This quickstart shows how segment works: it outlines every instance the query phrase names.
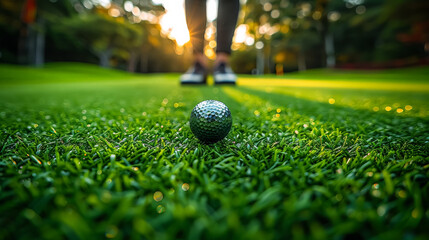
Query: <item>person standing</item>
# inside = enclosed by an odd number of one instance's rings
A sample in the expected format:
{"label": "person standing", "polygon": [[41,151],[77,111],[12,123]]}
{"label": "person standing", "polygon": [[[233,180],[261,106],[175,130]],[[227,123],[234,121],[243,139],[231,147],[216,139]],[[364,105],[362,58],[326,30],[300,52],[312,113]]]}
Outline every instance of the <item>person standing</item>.
{"label": "person standing", "polygon": [[[213,71],[213,77],[216,84],[236,84],[236,76],[229,66],[229,59],[231,52],[231,44],[237,22],[240,6],[239,0],[219,0],[217,23],[217,39],[216,58]],[[191,43],[193,47],[194,63],[187,72],[180,77],[181,84],[205,84],[207,79],[208,71],[207,60],[204,55],[204,38],[207,20],[206,9],[206,0],[185,0],[185,11],[187,24],[190,35]]]}

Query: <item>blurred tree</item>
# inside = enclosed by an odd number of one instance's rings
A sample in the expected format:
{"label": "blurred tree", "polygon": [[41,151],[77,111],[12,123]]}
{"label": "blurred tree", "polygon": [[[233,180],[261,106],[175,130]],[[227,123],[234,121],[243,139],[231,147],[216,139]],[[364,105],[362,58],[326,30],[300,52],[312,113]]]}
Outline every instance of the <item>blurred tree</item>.
{"label": "blurred tree", "polygon": [[[377,66],[396,66],[391,62],[394,60],[400,65],[406,65],[410,61],[405,59],[415,59],[414,64],[418,63],[418,59],[424,55],[424,49],[425,41],[423,36],[425,32],[424,28],[415,27],[429,20],[426,13],[429,9],[429,1],[413,0],[409,1],[403,0],[374,0],[370,1],[356,0],[337,0],[330,3],[331,11],[339,13],[340,20],[331,22],[329,31],[333,33],[336,44],[337,56],[340,65],[354,63],[359,63],[363,66],[368,66],[375,65],[370,63],[384,63]],[[419,41],[408,41],[400,36],[416,36],[414,33],[420,34]]]}
{"label": "blurred tree", "polygon": [[[414,52],[420,57],[424,57],[429,58],[429,1],[423,0],[411,0],[409,1],[393,0],[385,3],[381,18],[385,21],[391,24],[389,30],[394,37],[396,47],[400,47],[398,45],[404,45],[415,49]],[[391,52],[397,52],[395,48],[391,45],[391,49],[386,49],[386,54]],[[401,55],[401,57],[405,57],[400,53],[396,53]],[[389,57],[395,57],[394,55]]]}
{"label": "blurred tree", "polygon": [[[138,42],[129,49],[128,53],[123,52],[122,57],[127,61],[127,65],[126,69],[131,72],[135,72],[136,71],[139,60],[143,62],[139,65],[142,67],[141,71],[146,72],[148,71],[147,59],[148,55],[148,50],[151,49],[151,44],[155,41],[149,41],[149,38],[153,38],[149,32],[155,28],[155,24],[149,22],[149,18],[155,19],[159,19],[160,16],[165,13],[165,9],[160,5],[156,5],[150,0],[133,1],[113,0],[111,6],[106,8],[106,13],[114,17],[121,18],[130,23],[139,27],[145,33],[138,39],[134,39]],[[84,5],[88,4],[88,0],[81,1]],[[148,16],[150,17],[143,17]]]}
{"label": "blurred tree", "polygon": [[[265,49],[271,50],[265,52],[271,62],[277,62],[276,58],[277,52],[290,52],[289,56],[295,59],[298,70],[303,70],[307,69],[307,59],[310,57],[319,56],[318,61],[312,61],[312,67],[326,66],[326,60],[325,40],[328,27],[325,9],[328,1],[324,0],[303,1],[299,0],[248,0],[244,12],[244,21],[249,27],[249,33],[253,35],[256,42],[260,41],[264,42]],[[274,69],[274,66],[269,66],[270,71]],[[330,52],[330,55],[334,54]]]}
{"label": "blurred tree", "polygon": [[71,18],[65,19],[62,22],[58,27],[64,30],[63,34],[71,34],[78,38],[83,44],[87,45],[90,49],[99,59],[100,66],[105,67],[109,67],[111,58],[114,53],[125,56],[124,58],[127,58],[130,51],[135,50],[136,47],[141,46],[143,35],[143,29],[120,18],[115,18],[103,13],[104,12],[99,10],[97,14],[85,14],[77,15]]}
{"label": "blurred tree", "polygon": [[231,63],[231,67],[238,73],[250,73],[253,71],[252,70],[256,69],[256,49],[252,48],[248,48],[240,51],[236,51],[232,53],[231,59],[230,61]]}
{"label": "blurred tree", "polygon": [[[374,63],[387,63],[414,64],[429,56],[429,1],[425,0],[247,0],[242,9],[239,23],[246,32],[240,43],[233,44],[234,53],[230,63],[237,72],[254,72],[258,62],[264,72],[284,72],[283,66],[287,71],[329,66],[370,66]],[[108,1],[90,0],[0,0],[0,61],[41,65],[46,55],[47,61],[71,61],[98,62],[104,66],[111,65],[130,71],[152,72],[157,71],[183,71],[192,54],[189,47],[176,45],[159,26],[161,15],[165,13],[164,8],[150,0],[112,0]]]}
{"label": "blurred tree", "polygon": [[[296,65],[299,70],[315,67],[334,67],[338,62],[341,66],[351,63],[363,63],[369,66],[376,61],[388,61],[410,58],[418,59],[429,55],[429,13],[429,1],[423,0],[370,0],[263,0],[248,0],[243,9],[244,16],[242,23],[248,26],[248,33],[255,38],[255,43],[261,40],[264,44],[265,54],[268,58],[281,65],[287,61],[290,67],[291,59],[295,59]],[[275,70],[271,66],[269,70]]]}
{"label": "blurred tree", "polygon": [[36,65],[43,65],[44,60],[46,27],[60,17],[67,17],[73,12],[69,1],[57,1],[55,2],[47,0],[2,0],[0,3],[0,32],[5,33],[0,39],[0,50],[3,56],[0,57],[0,61]]}
{"label": "blurred tree", "polygon": [[[307,56],[320,56],[320,54],[313,53],[316,51],[323,52],[317,47],[321,45],[321,40],[316,31],[297,30],[299,29],[292,31],[288,35],[277,34],[273,36],[273,40],[281,42],[277,46],[277,51],[289,52],[293,52],[296,57],[298,70],[302,71],[307,69]],[[320,58],[320,63],[322,60]]]}
{"label": "blurred tree", "polygon": [[18,54],[17,44],[20,34],[20,29],[22,24],[20,16],[24,1],[8,0],[0,0],[0,30],[1,34],[0,41],[0,61],[3,62],[18,63]]}
{"label": "blurred tree", "polygon": [[346,62],[350,63],[355,62],[369,62],[374,60],[374,51],[376,50],[379,35],[385,26],[384,22],[379,20],[384,0],[374,0],[370,1],[356,0],[336,0],[329,3],[328,21],[330,21],[329,27],[329,31],[333,36],[335,42],[336,56],[340,64]]}

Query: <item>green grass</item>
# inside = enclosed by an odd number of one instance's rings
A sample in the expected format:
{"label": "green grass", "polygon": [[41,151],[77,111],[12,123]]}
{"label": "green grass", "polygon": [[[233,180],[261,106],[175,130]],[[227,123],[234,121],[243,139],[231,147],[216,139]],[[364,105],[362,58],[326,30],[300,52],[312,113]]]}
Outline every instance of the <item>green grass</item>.
{"label": "green grass", "polygon": [[[0,64],[0,239],[88,239],[111,238],[122,239],[275,239],[299,238],[325,239],[428,239],[429,213],[429,83],[428,67],[370,72],[318,70],[286,75],[284,82],[294,79],[346,82],[356,84],[370,80],[380,85],[392,83],[411,85],[410,89],[385,90],[378,88],[287,86],[276,85],[278,80],[257,79],[259,86],[252,83],[250,76],[242,76],[241,85],[236,87],[183,87],[178,84],[178,74],[136,75],[79,64],[51,64],[41,70]],[[197,103],[207,99],[217,99],[229,106],[233,116],[233,129],[225,139],[213,145],[204,145],[194,138],[188,124],[190,112]]]}

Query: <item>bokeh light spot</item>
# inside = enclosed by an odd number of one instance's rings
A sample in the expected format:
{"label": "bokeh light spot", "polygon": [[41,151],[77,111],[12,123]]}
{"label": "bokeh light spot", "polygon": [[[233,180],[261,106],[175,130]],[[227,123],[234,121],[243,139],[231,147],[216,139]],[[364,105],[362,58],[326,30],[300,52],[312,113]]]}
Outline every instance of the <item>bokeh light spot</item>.
{"label": "bokeh light spot", "polygon": [[271,12],[271,17],[275,19],[279,17],[280,15],[280,11],[276,9]]}
{"label": "bokeh light spot", "polygon": [[118,229],[116,226],[109,226],[106,230],[105,236],[107,237],[105,238],[115,238],[117,235],[119,230]]}
{"label": "bokeh light spot", "polygon": [[166,209],[165,208],[163,205],[158,205],[156,209],[157,213],[162,214],[160,213],[164,213]]}
{"label": "bokeh light spot", "polygon": [[403,190],[401,190],[397,192],[397,196],[401,198],[405,198],[407,195],[405,191]]}
{"label": "bokeh light spot", "polygon": [[163,195],[162,192],[158,191],[156,191],[153,196],[153,199],[158,202],[162,200],[163,199]]}
{"label": "bokeh light spot", "polygon": [[356,13],[360,15],[365,13],[366,11],[366,7],[363,5],[361,5],[356,8]]}
{"label": "bokeh light spot", "polygon": [[182,188],[183,191],[188,191],[190,187],[188,183],[183,183],[181,188]]}
{"label": "bokeh light spot", "polygon": [[417,208],[412,211],[411,216],[414,218],[418,218],[420,216],[420,212]]}
{"label": "bokeh light spot", "polygon": [[113,17],[118,17],[120,16],[120,12],[119,9],[115,8],[111,8],[108,10],[108,14]]}
{"label": "bokeh light spot", "polygon": [[255,116],[260,116],[260,112],[257,110],[255,110],[254,113]]}

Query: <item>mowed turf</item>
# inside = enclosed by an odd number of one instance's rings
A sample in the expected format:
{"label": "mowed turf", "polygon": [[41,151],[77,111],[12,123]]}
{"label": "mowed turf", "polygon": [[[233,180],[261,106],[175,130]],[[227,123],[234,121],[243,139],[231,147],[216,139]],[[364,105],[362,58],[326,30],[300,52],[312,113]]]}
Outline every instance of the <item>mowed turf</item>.
{"label": "mowed turf", "polygon": [[[312,70],[307,72],[265,77],[241,76],[238,86],[209,86],[185,87],[178,84],[178,74],[135,75],[81,64],[50,64],[41,70],[0,64],[0,239],[261,239],[311,238],[318,239],[429,239],[429,67],[375,71]],[[203,145],[191,133],[188,122],[191,110],[199,102],[208,99],[221,100],[231,109],[234,127],[226,139],[211,145]]]}

